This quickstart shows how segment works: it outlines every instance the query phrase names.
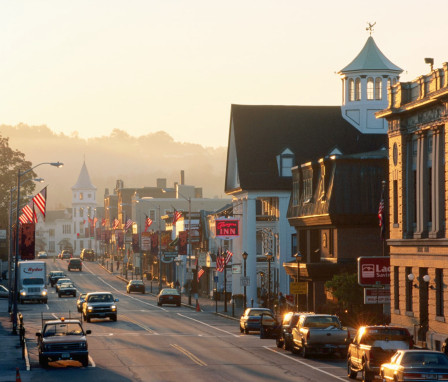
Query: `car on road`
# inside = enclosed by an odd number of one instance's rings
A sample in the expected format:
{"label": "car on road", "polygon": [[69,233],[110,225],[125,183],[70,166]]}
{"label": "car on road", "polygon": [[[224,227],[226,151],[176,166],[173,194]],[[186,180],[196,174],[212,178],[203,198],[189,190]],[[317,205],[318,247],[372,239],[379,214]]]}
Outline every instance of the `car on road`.
{"label": "car on road", "polygon": [[76,297],[76,289],[72,283],[66,282],[68,283],[62,283],[59,288],[58,295],[59,299],[60,298],[63,296],[71,296]]}
{"label": "car on road", "polygon": [[53,287],[60,278],[65,278],[66,276],[64,272],[62,271],[50,271],[48,279],[50,285]]}
{"label": "car on road", "polygon": [[77,258],[72,258],[69,260],[68,267],[68,271],[73,271],[71,270],[77,269],[78,271],[82,271],[82,263],[81,259]]}
{"label": "car on road", "polygon": [[77,311],[81,313],[82,311],[82,306],[85,300],[87,293],[80,293],[77,300]]}
{"label": "car on road", "polygon": [[300,314],[299,312],[289,312],[283,315],[282,326],[281,331],[279,335],[276,339],[276,344],[278,348],[283,348],[287,350],[291,351],[293,346],[292,330],[297,324]]}
{"label": "car on road", "polygon": [[175,289],[173,288],[165,288],[161,290],[157,296],[157,306],[161,306],[165,304],[174,304],[179,307],[180,305],[181,307],[181,296],[179,292]]}
{"label": "car on road", "polygon": [[448,358],[444,353],[436,351],[435,350],[400,350],[395,353],[389,362],[381,365],[380,371],[380,375],[383,381],[401,382],[408,381],[435,381],[448,380]]}
{"label": "car on road", "polygon": [[40,251],[39,253],[38,251],[37,258],[38,259],[47,259],[48,257],[47,253],[44,251]]}
{"label": "car on road", "polygon": [[62,250],[58,256],[58,258],[63,259],[69,259],[73,257],[71,252],[68,250]]}
{"label": "car on road", "polygon": [[9,290],[5,287],[6,286],[0,285],[0,298],[8,298],[9,294]]}
{"label": "car on road", "polygon": [[127,286],[127,292],[128,294],[132,292],[139,292],[143,294],[145,294],[145,285],[142,280],[130,280]]}
{"label": "car on road", "polygon": [[59,289],[62,283],[72,283],[72,279],[71,281],[69,278],[61,278],[56,282],[55,287],[57,294],[59,291]]}
{"label": "car on road", "polygon": [[274,316],[273,312],[269,309],[265,308],[247,308],[243,314],[240,318],[240,332],[242,333],[249,334],[250,331],[259,331],[261,326],[261,318],[262,314],[269,314],[272,316]]}
{"label": "car on road", "polygon": [[61,319],[42,320],[42,329],[36,333],[39,358],[39,362],[42,367],[47,367],[49,362],[63,360],[75,360],[80,362],[82,366],[87,367],[89,362],[88,347],[86,336],[92,332],[89,330],[84,330],[80,321],[75,319],[66,319],[62,317]]}
{"label": "car on road", "polygon": [[95,253],[94,250],[90,249],[83,249],[81,252],[80,256],[81,260],[86,261],[94,261],[95,257]]}
{"label": "car on road", "polygon": [[116,304],[119,300],[113,297],[112,293],[108,292],[91,292],[86,294],[85,300],[83,304],[82,311],[84,321],[90,322],[91,318],[109,318],[113,321],[117,321],[117,308]]}

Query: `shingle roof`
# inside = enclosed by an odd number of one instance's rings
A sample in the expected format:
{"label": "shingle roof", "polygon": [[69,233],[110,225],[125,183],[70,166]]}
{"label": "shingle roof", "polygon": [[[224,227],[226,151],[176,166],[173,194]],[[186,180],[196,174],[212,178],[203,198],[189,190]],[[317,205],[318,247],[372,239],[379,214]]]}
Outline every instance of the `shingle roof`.
{"label": "shingle roof", "polygon": [[[387,141],[387,134],[363,134],[342,118],[340,106],[264,106],[232,105],[231,112],[231,120],[233,121],[240,187],[245,190],[291,190],[291,178],[279,177],[276,156],[282,153],[284,149],[289,148],[295,154],[295,165],[304,163],[327,155],[336,146],[345,155],[376,150],[385,145]],[[226,177],[225,192],[233,191],[228,186]]]}
{"label": "shingle roof", "polygon": [[76,184],[72,186],[72,190],[76,189],[80,189],[84,190],[87,189],[91,189],[96,190],[96,188],[91,182],[90,178],[85,162],[84,162]]}
{"label": "shingle roof", "polygon": [[341,68],[340,73],[344,73],[354,71],[376,70],[383,71],[392,71],[401,73],[403,70],[391,62],[381,51],[376,44],[373,38],[369,36],[362,50],[355,58],[352,62],[342,69]]}

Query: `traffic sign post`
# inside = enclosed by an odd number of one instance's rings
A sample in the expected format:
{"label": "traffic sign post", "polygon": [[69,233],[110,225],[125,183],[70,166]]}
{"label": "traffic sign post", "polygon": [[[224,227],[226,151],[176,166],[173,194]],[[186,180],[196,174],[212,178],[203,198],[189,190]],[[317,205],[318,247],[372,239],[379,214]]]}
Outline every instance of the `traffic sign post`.
{"label": "traffic sign post", "polygon": [[290,285],[290,293],[293,294],[306,295],[307,293],[307,282],[291,282]]}
{"label": "traffic sign post", "polygon": [[241,276],[240,279],[240,285],[244,287],[245,286],[250,286],[250,277],[248,276]]}

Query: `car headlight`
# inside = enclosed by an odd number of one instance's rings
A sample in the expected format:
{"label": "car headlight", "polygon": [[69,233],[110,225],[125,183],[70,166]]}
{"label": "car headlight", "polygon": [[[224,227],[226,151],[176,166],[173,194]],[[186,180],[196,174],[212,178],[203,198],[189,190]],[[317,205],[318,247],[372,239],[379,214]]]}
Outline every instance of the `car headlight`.
{"label": "car headlight", "polygon": [[43,290],[42,293],[43,296],[47,295],[47,290]]}
{"label": "car headlight", "polygon": [[27,295],[26,294],[26,290],[25,292],[24,290],[19,293],[23,296]]}
{"label": "car headlight", "polygon": [[116,306],[114,305],[111,306],[112,311],[115,311],[116,310]]}
{"label": "car headlight", "polygon": [[90,312],[91,310],[92,312],[93,308],[92,306],[88,306],[87,308]]}

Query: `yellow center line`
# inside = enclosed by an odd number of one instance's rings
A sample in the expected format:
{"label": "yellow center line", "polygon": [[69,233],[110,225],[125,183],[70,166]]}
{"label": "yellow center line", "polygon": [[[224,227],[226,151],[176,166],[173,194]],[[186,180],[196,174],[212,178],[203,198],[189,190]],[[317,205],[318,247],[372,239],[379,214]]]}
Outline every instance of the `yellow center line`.
{"label": "yellow center line", "polygon": [[133,323],[146,331],[152,334],[157,334],[150,328],[132,319],[126,315],[123,315],[122,313],[121,317],[123,317],[129,321]]}
{"label": "yellow center line", "polygon": [[194,362],[200,366],[207,366],[207,364],[203,361],[187,350],[176,344],[170,344],[170,345],[184,354]]}

